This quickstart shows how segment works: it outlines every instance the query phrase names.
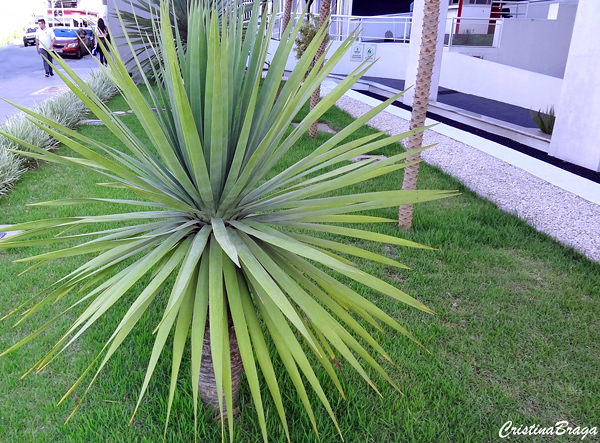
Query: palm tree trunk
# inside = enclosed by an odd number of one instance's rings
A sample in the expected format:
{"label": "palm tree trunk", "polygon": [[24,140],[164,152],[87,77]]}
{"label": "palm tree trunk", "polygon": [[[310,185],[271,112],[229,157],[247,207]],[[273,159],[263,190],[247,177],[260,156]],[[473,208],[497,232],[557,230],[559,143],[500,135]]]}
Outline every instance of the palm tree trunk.
{"label": "palm tree trunk", "polygon": [[292,0],[285,0],[283,14],[281,27],[280,36],[289,24],[291,17],[292,4]]}
{"label": "palm tree trunk", "polygon": [[[429,100],[433,70],[436,54],[436,49],[438,34],[440,7],[440,0],[424,0],[424,8],[423,29],[419,56],[418,69],[415,84],[411,118],[409,129],[412,130],[424,126]],[[404,169],[403,190],[416,190],[419,163],[408,166]],[[413,212],[413,205],[404,205],[399,207],[399,226],[409,230],[412,226]],[[407,150],[413,150],[422,147],[423,131],[410,137],[407,144]],[[407,157],[407,162],[412,162],[420,159],[420,152]]]}
{"label": "palm tree trunk", "polygon": [[[320,6],[318,28],[319,30],[324,26],[329,27],[329,20],[331,9],[331,0],[323,0]],[[315,57],[314,69],[320,70],[322,66],[324,57],[329,40],[327,36],[322,42]],[[311,96],[310,103],[310,110],[314,109],[320,101],[320,93],[321,89],[320,84]],[[318,121],[316,121],[309,127],[309,138],[316,138],[318,131]]]}
{"label": "palm tree trunk", "polygon": [[[210,333],[209,325],[207,320],[204,336],[201,365],[199,382],[198,382],[201,401],[207,407],[219,412],[219,402],[211,352]],[[229,325],[229,336],[230,358],[233,396],[233,408],[235,409],[239,402],[239,393],[241,378],[243,371],[243,365],[233,324],[230,320]],[[222,393],[222,400],[224,407],[224,413],[227,414],[224,393]]]}

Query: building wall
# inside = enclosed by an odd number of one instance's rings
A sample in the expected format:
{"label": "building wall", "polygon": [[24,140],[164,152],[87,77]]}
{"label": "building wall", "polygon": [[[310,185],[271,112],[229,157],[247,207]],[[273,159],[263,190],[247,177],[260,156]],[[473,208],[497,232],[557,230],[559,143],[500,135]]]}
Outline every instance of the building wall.
{"label": "building wall", "polygon": [[565,160],[596,171],[600,171],[600,83],[597,78],[600,71],[600,44],[598,44],[598,26],[596,18],[600,16],[600,2],[596,0],[580,0],[564,78],[564,84],[556,111],[557,118],[552,137],[549,154]]}
{"label": "building wall", "polygon": [[[375,62],[366,75],[371,76],[398,79],[404,79],[409,51],[407,44],[396,43],[374,44],[366,43],[364,44],[375,48]],[[353,60],[350,51],[349,51],[336,66],[332,72],[333,74],[348,75],[358,67],[361,62]],[[290,71],[295,67],[296,63],[295,53],[292,53],[288,59],[286,66],[286,70]],[[328,54],[335,52],[340,46],[342,42],[333,41],[329,50]],[[272,39],[269,54],[273,54],[279,43],[278,41]],[[270,61],[271,55],[267,55],[267,60]]]}
{"label": "building wall", "polygon": [[[562,84],[561,79],[452,52],[443,51],[439,86],[465,93],[493,99],[529,109],[544,109],[558,103]],[[409,55],[409,46],[405,44],[384,43],[386,44],[374,44],[376,61],[366,75],[370,76],[405,80],[407,66]],[[333,70],[334,74],[348,75],[360,65],[360,61],[353,61],[350,51],[342,59]],[[296,63],[295,56],[291,55],[285,68],[291,72]],[[279,42],[272,39],[270,53],[273,54]],[[340,46],[340,42],[333,42],[330,51],[334,51]]]}
{"label": "building wall", "polygon": [[[487,34],[489,24],[489,20],[469,20],[466,18],[460,20],[458,33],[464,33],[468,32],[474,34]],[[491,5],[472,4],[474,5],[464,4],[462,9],[462,13],[461,17],[464,17],[480,19],[487,19],[490,17],[491,9]]]}
{"label": "building wall", "polygon": [[541,19],[547,19],[548,17],[550,5],[545,3],[543,3],[538,5],[534,4],[530,4],[527,10],[527,18],[534,19],[536,18]]}
{"label": "building wall", "polygon": [[504,19],[500,45],[495,55],[491,55],[486,59],[499,63],[559,78],[563,78],[574,23],[577,10],[577,4],[556,4],[558,8],[558,14],[556,20],[526,18],[520,19]]}
{"label": "building wall", "polygon": [[446,51],[443,56],[440,82],[440,86],[469,94],[475,95],[530,109],[544,109],[559,102],[562,80],[557,78],[460,54]]}
{"label": "building wall", "polygon": [[[117,10],[122,11],[132,12],[132,7],[129,0],[107,0],[107,19],[106,21],[111,33],[111,39],[114,46],[115,44],[124,61],[130,60],[131,54],[119,20],[115,15]],[[142,61],[147,57],[141,56]],[[144,15],[138,12],[140,16]]]}

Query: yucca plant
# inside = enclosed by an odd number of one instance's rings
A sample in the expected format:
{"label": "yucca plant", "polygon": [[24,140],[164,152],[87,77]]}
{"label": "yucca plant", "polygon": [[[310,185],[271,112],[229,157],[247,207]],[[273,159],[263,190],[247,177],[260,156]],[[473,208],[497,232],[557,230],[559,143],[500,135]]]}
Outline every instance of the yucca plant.
{"label": "yucca plant", "polygon": [[25,170],[22,159],[21,157],[5,150],[4,148],[0,147],[0,196],[7,194],[13,185],[19,178]]}
{"label": "yucca plant", "polygon": [[[158,66],[161,57],[159,41],[159,36],[154,32],[160,21],[160,5],[162,0],[127,0],[132,12],[121,11],[118,17],[122,20],[123,28],[135,49],[135,56],[126,60],[126,64],[131,66],[131,62],[135,61],[137,55],[143,59],[139,65],[149,78],[153,79],[153,71],[161,72]],[[189,11],[191,4],[198,0],[171,0],[171,8],[169,8],[169,18],[174,33],[178,35],[180,45],[185,48],[187,44],[188,36]],[[243,14],[247,14],[252,11],[252,3],[259,3],[264,6],[268,0],[253,0],[249,2],[242,0],[206,0],[204,7],[221,11],[228,7],[233,6],[240,9]]]}
{"label": "yucca plant", "polygon": [[[293,129],[292,121],[313,92],[353,43],[353,35],[332,55],[321,70],[308,70],[325,33],[320,29],[285,83],[281,80],[300,25],[287,27],[288,38],[278,46],[264,79],[263,74],[273,24],[253,13],[246,34],[239,9],[211,10],[203,1],[192,2],[188,17],[188,43],[185,51],[172,33],[168,1],[162,1],[160,26],[160,84],[146,83],[152,100],[145,100],[116,50],[107,70],[151,140],[149,146],[134,135],[63,61],[57,60],[68,75],[56,71],[126,147],[120,149],[86,137],[23,108],[37,124],[77,153],[81,158],[59,156],[23,142],[31,156],[87,169],[105,178],[107,186],[124,188],[132,192],[132,199],[122,200],[83,197],[79,199],[47,202],[41,205],[102,204],[108,202],[141,208],[131,212],[41,220],[12,227],[25,232],[0,242],[0,249],[68,243],[64,248],[20,260],[39,267],[61,258],[94,253],[94,257],[20,306],[25,311],[19,324],[45,306],[76,292],[81,295],[65,312],[83,306],[77,319],[32,370],[42,370],[141,282],[146,282],[100,353],[66,394],[65,398],[95,369],[89,388],[146,310],[163,310],[138,402],[139,406],[167,341],[172,336],[172,366],[167,415],[168,420],[185,349],[189,346],[192,395],[195,415],[200,401],[219,409],[223,433],[225,413],[234,409],[237,379],[243,367],[263,435],[267,442],[265,411],[261,394],[259,370],[262,374],[289,441],[283,401],[268,344],[274,346],[317,432],[316,423],[306,389],[306,381],[338,427],[335,416],[317,375],[324,371],[344,396],[336,368],[345,360],[377,391],[364,366],[370,367],[395,386],[372,352],[389,360],[388,354],[372,337],[360,318],[380,330],[384,324],[412,338],[403,326],[363,296],[340,283],[325,270],[331,270],[418,309],[432,311],[397,288],[360,270],[348,257],[353,256],[397,267],[405,267],[394,260],[340,241],[326,240],[314,234],[323,233],[411,247],[425,247],[406,240],[344,225],[396,222],[360,212],[451,196],[453,191],[385,191],[353,194],[343,193],[345,187],[405,168],[406,152],[381,161],[347,162],[351,158],[395,143],[412,133],[388,137],[380,133],[351,140],[352,133],[397,98],[393,97],[337,133],[310,154],[270,178],[270,171],[310,127],[369,68],[364,63],[333,90]],[[3,353],[14,351],[51,327],[50,322]],[[116,223],[112,229],[94,229],[99,224]],[[219,26],[218,16],[228,16],[227,26]],[[169,294],[166,303],[161,303],[160,293]],[[228,420],[230,439],[234,421]]]}

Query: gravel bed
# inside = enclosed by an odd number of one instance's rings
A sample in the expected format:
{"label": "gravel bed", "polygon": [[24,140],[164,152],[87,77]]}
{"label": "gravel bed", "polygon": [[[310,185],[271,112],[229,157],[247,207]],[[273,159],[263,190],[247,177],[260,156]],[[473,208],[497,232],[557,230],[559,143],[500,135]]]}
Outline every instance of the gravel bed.
{"label": "gravel bed", "polygon": [[[594,261],[600,262],[600,206],[562,189],[512,165],[463,143],[427,129],[424,135],[424,145],[436,144],[422,153],[423,160],[458,179],[478,195],[496,203],[499,208],[508,213],[515,214],[538,230],[551,236],[561,243],[573,247]],[[368,123],[373,128],[395,134],[408,131],[408,121],[384,111]],[[355,118],[370,110],[371,106],[354,99],[344,96],[335,104]],[[329,89],[322,87],[322,95],[328,93]]]}

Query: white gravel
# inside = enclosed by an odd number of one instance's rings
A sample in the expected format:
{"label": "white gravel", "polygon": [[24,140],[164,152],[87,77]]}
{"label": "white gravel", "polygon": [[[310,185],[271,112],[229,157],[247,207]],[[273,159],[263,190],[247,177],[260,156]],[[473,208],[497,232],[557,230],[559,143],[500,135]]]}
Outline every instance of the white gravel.
{"label": "white gravel", "polygon": [[[430,130],[424,133],[424,144],[437,144],[422,153],[424,161],[437,167],[456,178],[477,194],[497,204],[500,209],[508,213],[515,214],[540,231],[549,235],[562,243],[573,247],[595,261],[600,262],[600,206],[541,179],[519,168],[463,143]],[[408,130],[408,121],[384,111],[368,123],[372,127],[394,135]],[[345,96],[337,102],[337,106],[354,117],[359,117],[372,107],[362,102]],[[330,91],[323,86],[322,95]]]}

